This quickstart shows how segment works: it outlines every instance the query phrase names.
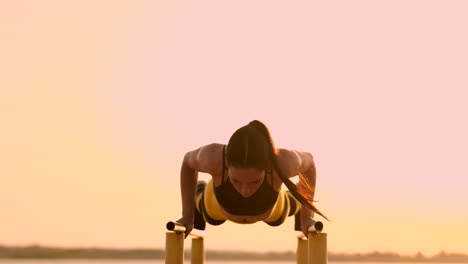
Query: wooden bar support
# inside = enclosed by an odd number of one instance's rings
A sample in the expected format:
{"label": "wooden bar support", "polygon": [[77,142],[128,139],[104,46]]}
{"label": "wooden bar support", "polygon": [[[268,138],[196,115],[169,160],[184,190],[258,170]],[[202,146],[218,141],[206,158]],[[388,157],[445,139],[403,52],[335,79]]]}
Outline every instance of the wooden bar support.
{"label": "wooden bar support", "polygon": [[[327,245],[327,233],[320,233],[323,229],[323,224],[320,222],[316,222],[309,228],[308,239],[303,234],[298,236],[297,255],[297,264],[328,264]],[[166,232],[166,264],[183,264],[184,260],[184,248],[185,228],[182,224],[175,222],[168,222],[166,228],[171,231]],[[205,264],[204,235],[206,234],[201,230],[200,232],[191,232],[192,237],[191,264]]]}
{"label": "wooden bar support", "polygon": [[297,264],[308,264],[308,241],[303,235],[302,237],[298,237],[298,241],[297,250],[296,255],[297,253]]}
{"label": "wooden bar support", "polygon": [[204,264],[205,260],[204,242],[204,238],[202,237],[196,237],[192,238],[191,260],[191,263],[194,264]]}
{"label": "wooden bar support", "polygon": [[168,264],[183,264],[184,258],[184,233],[180,232],[166,232],[166,250],[165,263]]}
{"label": "wooden bar support", "polygon": [[327,234],[325,233],[319,233],[313,232],[315,233],[310,233],[308,234],[309,238],[308,249],[308,264],[327,264],[328,262],[327,247]]}

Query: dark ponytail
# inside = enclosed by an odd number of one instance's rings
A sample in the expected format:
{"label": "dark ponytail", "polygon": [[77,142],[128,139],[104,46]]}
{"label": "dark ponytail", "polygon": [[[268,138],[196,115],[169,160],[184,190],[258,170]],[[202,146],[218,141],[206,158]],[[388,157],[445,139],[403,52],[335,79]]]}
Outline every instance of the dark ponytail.
{"label": "dark ponytail", "polygon": [[299,173],[299,178],[301,185],[299,188],[292,182],[284,174],[279,167],[277,162],[274,143],[267,127],[261,122],[256,120],[250,122],[248,126],[255,128],[266,140],[268,144],[268,160],[273,164],[271,164],[273,168],[277,173],[282,181],[286,186],[293,196],[304,206],[328,220],[329,220],[326,216],[321,213],[313,204],[313,198],[315,190],[311,186],[307,178]]}

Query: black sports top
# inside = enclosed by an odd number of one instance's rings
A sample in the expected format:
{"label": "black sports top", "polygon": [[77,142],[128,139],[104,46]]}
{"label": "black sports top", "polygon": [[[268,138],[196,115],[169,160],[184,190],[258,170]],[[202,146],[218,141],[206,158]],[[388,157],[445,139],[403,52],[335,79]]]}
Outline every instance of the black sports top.
{"label": "black sports top", "polygon": [[[277,200],[279,192],[273,189],[266,180],[266,173],[262,183],[254,194],[247,198],[243,197],[235,188],[232,184],[229,177],[224,182],[224,173],[226,169],[225,154],[225,145],[223,151],[223,164],[222,183],[218,187],[214,186],[215,195],[220,205],[229,213],[235,215],[256,216],[264,213],[273,208]],[[273,182],[273,176],[272,171],[270,168],[271,182]]]}

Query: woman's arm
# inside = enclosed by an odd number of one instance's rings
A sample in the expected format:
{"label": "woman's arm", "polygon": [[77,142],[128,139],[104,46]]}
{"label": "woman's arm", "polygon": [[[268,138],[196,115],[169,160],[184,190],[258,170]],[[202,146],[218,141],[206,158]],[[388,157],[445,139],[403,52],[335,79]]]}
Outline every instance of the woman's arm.
{"label": "woman's arm", "polygon": [[198,177],[198,172],[212,173],[215,162],[213,162],[213,153],[216,153],[215,149],[219,148],[218,144],[210,144],[186,153],[182,163],[180,177],[180,182],[182,201],[182,218],[176,221],[185,225],[186,229],[185,238],[190,233],[193,227],[195,208],[195,200],[196,188]]}
{"label": "woman's arm", "polygon": [[[186,219],[187,224],[193,224],[194,215],[195,209],[195,196],[196,186],[198,178],[198,171],[195,169],[197,166],[196,156],[200,149],[192,151],[185,154],[182,164],[181,168],[180,179],[180,183],[182,202],[182,219]],[[189,228],[188,226],[185,227]]]}
{"label": "woman's arm", "polygon": [[305,187],[309,189],[309,197],[312,202],[315,194],[316,182],[316,169],[314,159],[311,153],[305,152],[295,151],[297,154],[299,158],[299,166],[298,173],[300,177],[300,184],[298,185],[307,185],[309,186],[305,186],[301,187],[301,188]]}
{"label": "woman's arm", "polygon": [[[315,193],[316,179],[316,170],[314,161],[313,157],[311,153],[294,150],[281,150],[280,153],[281,158],[284,170],[288,177],[293,177],[299,175],[299,181],[296,185],[299,190],[304,190],[300,193],[306,194],[308,200],[313,201]],[[301,206],[300,216],[301,222],[301,230],[306,237],[308,233],[308,229],[313,223],[312,217],[314,212],[305,206]]]}
{"label": "woman's arm", "polygon": [[[298,155],[301,157],[301,165],[299,173],[302,177],[306,179],[306,184],[309,185],[308,189],[313,191],[307,193],[311,194],[310,195],[310,199],[312,202],[315,194],[316,180],[316,170],[314,161],[313,156],[309,153],[303,152]],[[301,207],[300,215],[302,226],[301,224],[301,229],[307,238],[308,229],[313,222],[312,220],[313,214],[312,210],[304,206]],[[299,188],[303,188],[302,184],[300,181],[297,186]]]}

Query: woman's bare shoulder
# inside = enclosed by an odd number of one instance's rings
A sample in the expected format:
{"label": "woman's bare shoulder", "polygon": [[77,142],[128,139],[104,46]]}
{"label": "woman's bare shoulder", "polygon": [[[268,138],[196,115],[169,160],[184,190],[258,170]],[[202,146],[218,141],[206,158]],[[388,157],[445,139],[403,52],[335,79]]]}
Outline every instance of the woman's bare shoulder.
{"label": "woman's bare shoulder", "polygon": [[224,145],[217,143],[212,143],[200,147],[194,150],[190,151],[185,155],[184,160],[187,160],[192,168],[197,171],[211,174],[215,174],[222,170],[222,165],[223,149]]}
{"label": "woman's bare shoulder", "polygon": [[283,171],[288,177],[293,177],[303,170],[303,167],[309,163],[313,158],[311,153],[302,151],[289,149],[280,148],[276,150],[278,163],[280,167]]}

